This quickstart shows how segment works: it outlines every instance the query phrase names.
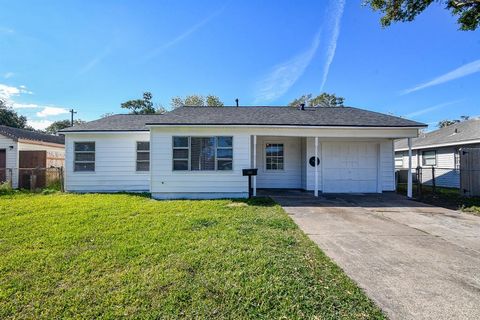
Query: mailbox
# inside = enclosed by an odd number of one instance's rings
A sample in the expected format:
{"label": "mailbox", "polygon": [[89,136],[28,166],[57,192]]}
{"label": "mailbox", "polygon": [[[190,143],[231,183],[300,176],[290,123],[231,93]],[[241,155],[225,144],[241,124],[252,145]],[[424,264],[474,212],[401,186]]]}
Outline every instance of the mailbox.
{"label": "mailbox", "polygon": [[252,176],[256,176],[257,174],[258,169],[256,168],[252,168],[250,169],[243,169],[242,172],[243,176],[248,176],[248,190],[249,198],[251,198],[252,194],[252,190],[251,186],[252,182]]}
{"label": "mailbox", "polygon": [[256,176],[257,174],[258,169],[243,169],[242,172],[243,172],[243,176]]}

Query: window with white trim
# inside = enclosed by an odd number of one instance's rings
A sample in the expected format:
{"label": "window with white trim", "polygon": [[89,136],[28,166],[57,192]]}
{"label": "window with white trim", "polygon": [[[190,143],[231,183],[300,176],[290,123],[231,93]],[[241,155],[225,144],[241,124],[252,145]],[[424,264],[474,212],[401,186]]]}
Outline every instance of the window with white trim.
{"label": "window with white trim", "polygon": [[284,144],[280,143],[267,143],[265,147],[265,167],[267,171],[283,170],[284,168]]}
{"label": "window with white trim", "polygon": [[436,166],[436,151],[432,150],[434,151],[423,151],[422,154],[422,165],[425,166]]}
{"label": "window with white trim", "polygon": [[95,171],[95,142],[74,142],[74,172],[91,172]]}
{"label": "window with white trim", "polygon": [[136,144],[136,171],[149,171],[150,163],[150,145],[148,141],[138,141]]}
{"label": "window with white trim", "polygon": [[404,162],[403,157],[403,153],[398,153],[400,154],[395,154],[395,167],[398,168],[403,168]]}
{"label": "window with white trim", "polygon": [[233,169],[233,138],[226,136],[202,137],[188,137],[175,136],[173,139],[173,171],[227,171]]}
{"label": "window with white trim", "polygon": [[454,168],[455,170],[459,170],[460,168],[460,150],[459,148],[455,148],[454,153]]}

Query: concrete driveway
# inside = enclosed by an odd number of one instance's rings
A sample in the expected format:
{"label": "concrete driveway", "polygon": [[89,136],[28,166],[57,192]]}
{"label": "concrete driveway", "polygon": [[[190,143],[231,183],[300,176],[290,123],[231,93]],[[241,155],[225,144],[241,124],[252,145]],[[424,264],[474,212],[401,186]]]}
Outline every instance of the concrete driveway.
{"label": "concrete driveway", "polygon": [[300,192],[275,192],[270,194],[287,212],[306,234],[354,280],[385,312],[392,319],[480,319],[480,217],[415,202],[395,194],[373,195],[325,195],[315,198],[309,194]]}

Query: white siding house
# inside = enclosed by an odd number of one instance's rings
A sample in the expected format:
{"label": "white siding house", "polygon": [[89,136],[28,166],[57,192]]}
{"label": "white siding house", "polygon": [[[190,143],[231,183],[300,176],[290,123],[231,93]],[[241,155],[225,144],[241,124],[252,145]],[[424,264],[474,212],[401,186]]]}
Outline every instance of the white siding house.
{"label": "white siding house", "polygon": [[[257,189],[302,189],[307,191],[332,192],[382,192],[395,190],[393,140],[402,137],[416,137],[422,124],[399,118],[352,108],[319,108],[328,110],[300,110],[295,108],[265,107],[182,107],[163,115],[118,115],[102,119],[63,131],[66,137],[66,190],[78,192],[148,191],[156,199],[244,198],[248,196],[248,178],[242,175],[242,169],[257,168],[259,173],[253,180],[253,194]],[[138,172],[137,162],[139,158],[137,147],[139,141],[149,142],[149,170]]]}
{"label": "white siding house", "polygon": [[[460,176],[461,172],[460,163],[460,153],[462,148],[480,148],[480,119],[473,119],[465,121],[421,135],[421,136],[412,140],[412,165],[414,172],[421,171],[421,175],[422,183],[429,185],[433,184],[433,177],[435,177],[435,185],[443,187],[460,188]],[[395,142],[395,166],[397,170],[408,169],[408,159],[407,144],[405,140],[400,140]]]}
{"label": "white siding house", "polygon": [[13,139],[7,136],[0,134],[0,150],[2,161],[0,168],[0,183],[4,180],[10,179],[14,188],[16,188],[18,184],[18,174],[14,174],[13,170],[18,167],[18,147],[17,142]]}
{"label": "white siding house", "polygon": [[[150,190],[150,175],[149,171],[138,171],[136,166],[137,148],[137,142],[150,142],[150,134],[147,132],[123,132],[113,133],[103,132],[105,133],[87,134],[83,133],[71,134],[66,135],[66,146],[65,151],[67,160],[65,166],[65,186],[66,190],[76,192],[105,192],[124,191],[147,192]],[[95,162],[93,171],[75,171],[75,145],[84,142],[92,142],[95,146],[94,154]]]}

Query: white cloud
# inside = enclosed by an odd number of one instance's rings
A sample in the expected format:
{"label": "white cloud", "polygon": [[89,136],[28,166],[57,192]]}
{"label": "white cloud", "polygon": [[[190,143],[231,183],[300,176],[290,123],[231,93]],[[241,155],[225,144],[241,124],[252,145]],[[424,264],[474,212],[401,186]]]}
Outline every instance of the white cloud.
{"label": "white cloud", "polygon": [[36,113],[37,116],[40,117],[56,116],[58,115],[70,113],[69,112],[67,109],[57,107],[53,107],[47,106],[48,107],[44,107],[42,111]]}
{"label": "white cloud", "polygon": [[445,83],[456,79],[461,78],[474,73],[480,72],[480,59],[464,65],[460,67],[442,75],[435,78],[430,81],[423,83],[409,89],[403,91],[402,94],[408,94],[420,90],[430,87]]}
{"label": "white cloud", "polygon": [[152,50],[144,56],[143,60],[146,61],[151,59],[158,55],[164,51],[182,41],[201,28],[205,25],[211,20],[223,12],[226,7],[228,2],[218,10],[209,15],[205,18],[192,26],[181,34],[176,37],[175,38]]}
{"label": "white cloud", "polygon": [[26,124],[38,130],[43,130],[53,123],[53,121],[47,120],[28,120]]}
{"label": "white cloud", "polygon": [[80,75],[87,73],[89,71],[108,56],[112,52],[112,48],[110,44],[108,46],[104,48],[104,50],[99,53],[90,61],[82,67],[78,73]]}
{"label": "white cloud", "polygon": [[12,108],[15,109],[29,109],[40,108],[42,107],[36,104],[30,103],[21,103],[13,102],[11,105]]}
{"label": "white cloud", "polygon": [[6,79],[8,79],[14,76],[15,74],[12,72],[7,72],[3,74],[3,77]]}
{"label": "white cloud", "polygon": [[274,67],[272,71],[257,83],[257,88],[258,86],[255,103],[264,102],[269,102],[274,100],[286,93],[290,88],[302,75],[314,56],[320,44],[320,31],[314,37],[311,46],[305,51],[291,59]]}
{"label": "white cloud", "polygon": [[[272,101],[278,98],[287,92],[297,81],[303,74],[315,55],[319,47],[322,34],[320,29],[315,36],[309,49],[299,54],[293,58],[274,67],[271,72],[257,83],[257,91],[255,103]],[[335,55],[337,43],[340,32],[340,23],[343,15],[345,4],[345,0],[331,0],[331,7],[326,14],[329,18],[326,28],[332,29],[326,49],[326,57],[321,80],[320,91],[322,91],[328,77],[330,67],[333,61]]]}
{"label": "white cloud", "polygon": [[32,92],[27,90],[27,88],[23,85],[18,87],[10,86],[4,84],[0,84],[0,98],[7,100],[9,100],[13,97],[15,96],[19,96],[21,94],[32,94]]}
{"label": "white cloud", "polygon": [[444,103],[439,104],[429,107],[404,115],[404,117],[408,118],[412,118],[425,114],[444,107],[458,103],[464,100],[455,100],[457,101],[452,101]]}
{"label": "white cloud", "polygon": [[340,32],[340,25],[341,19],[343,15],[345,3],[345,0],[339,0],[334,2],[335,6],[332,13],[328,15],[332,18],[332,22],[333,28],[332,34],[329,45],[328,44],[326,59],[323,71],[322,80],[320,88],[320,91],[323,91],[323,89],[328,77],[330,67],[335,55],[337,43]]}

